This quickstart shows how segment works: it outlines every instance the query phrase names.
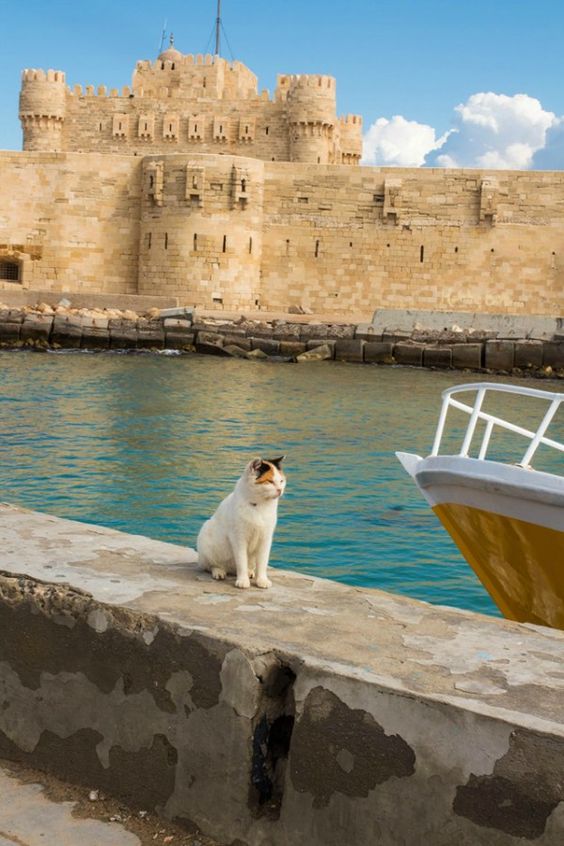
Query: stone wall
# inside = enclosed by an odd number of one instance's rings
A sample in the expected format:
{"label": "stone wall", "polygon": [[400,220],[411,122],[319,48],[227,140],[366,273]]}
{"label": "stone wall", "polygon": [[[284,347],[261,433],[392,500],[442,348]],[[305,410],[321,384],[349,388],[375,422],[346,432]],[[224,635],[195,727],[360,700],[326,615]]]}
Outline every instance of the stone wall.
{"label": "stone wall", "polygon": [[[272,163],[265,165],[263,291],[263,307],[277,311],[297,303],[316,312],[341,314],[379,308],[556,314],[564,312],[564,212],[560,200],[564,195],[563,173],[503,172],[439,169],[348,169]],[[492,215],[484,213],[483,186],[495,178],[498,189],[491,204]]]}
{"label": "stone wall", "polygon": [[531,627],[276,570],[272,590],[236,590],[232,580],[218,583],[197,571],[192,550],[4,506],[0,507],[0,543],[3,550],[0,590],[0,756],[119,797],[131,804],[197,828],[231,846],[373,846],[453,846],[558,845],[564,839],[564,716],[562,708],[562,632]]}
{"label": "stone wall", "polygon": [[133,157],[107,156],[92,154],[87,157],[50,153],[17,153],[1,152],[0,157],[0,181],[4,198],[0,210],[0,260],[12,259],[21,266],[21,284],[28,288],[83,292],[137,293],[140,210],[141,161]]}
{"label": "stone wall", "polygon": [[70,153],[37,153],[0,153],[0,175],[8,199],[0,219],[0,260],[14,258],[26,287],[177,297],[182,304],[207,308],[284,312],[297,307],[344,321],[354,313],[369,321],[375,309],[447,310],[562,316],[564,305],[564,174],[549,172],[488,172],[459,170],[352,168],[339,166],[269,162],[224,155],[165,155],[140,157]]}
{"label": "stone wall", "polygon": [[104,152],[131,155],[226,153],[247,156],[267,161],[276,160],[357,165],[361,159],[362,137],[362,118],[355,114],[338,118],[336,111],[336,84],[334,78],[318,75],[280,75],[272,101],[267,90],[258,93],[256,76],[240,62],[229,62],[218,56],[184,55],[171,46],[154,63],[146,60],[137,62],[131,87],[107,89],[105,85],[67,88],[63,71],[25,69],[22,74],[20,113],[24,137],[24,149],[30,151]]}

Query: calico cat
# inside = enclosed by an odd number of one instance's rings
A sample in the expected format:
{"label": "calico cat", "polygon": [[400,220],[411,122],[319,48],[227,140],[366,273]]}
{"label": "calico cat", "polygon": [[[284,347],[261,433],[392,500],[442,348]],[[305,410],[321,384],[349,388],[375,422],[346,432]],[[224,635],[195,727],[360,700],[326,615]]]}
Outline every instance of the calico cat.
{"label": "calico cat", "polygon": [[199,533],[197,541],[199,567],[210,572],[214,579],[224,579],[227,573],[236,573],[236,587],[243,589],[250,587],[250,580],[254,578],[257,588],[269,588],[273,584],[267,577],[267,569],[274,530],[276,525],[278,500],[285,488],[286,480],[280,465],[285,456],[273,459],[256,458],[249,463],[232,491],[220,504],[213,516],[205,522]]}

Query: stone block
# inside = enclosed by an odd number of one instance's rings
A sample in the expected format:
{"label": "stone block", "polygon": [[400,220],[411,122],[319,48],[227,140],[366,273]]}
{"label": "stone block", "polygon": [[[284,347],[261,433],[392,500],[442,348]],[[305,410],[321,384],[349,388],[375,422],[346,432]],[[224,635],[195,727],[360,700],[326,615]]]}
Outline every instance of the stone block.
{"label": "stone block", "polygon": [[226,344],[223,348],[228,355],[232,357],[244,359],[248,357],[248,353],[249,351],[235,344]]}
{"label": "stone block", "polygon": [[22,310],[18,309],[9,309],[2,311],[2,320],[12,323],[22,323],[26,315]]}
{"label": "stone block", "polygon": [[335,346],[335,360],[351,362],[363,362],[364,358],[364,351],[365,341],[360,339],[344,339],[340,340],[337,340]]}
{"label": "stone block", "polygon": [[433,346],[429,347],[425,347],[423,351],[423,366],[427,367],[446,368],[450,368],[452,365],[452,351],[450,347],[444,346],[438,347]]}
{"label": "stone block", "polygon": [[151,321],[146,323],[140,320],[137,329],[137,346],[144,349],[153,348],[163,349],[165,340],[165,332],[160,321]]}
{"label": "stone block", "polygon": [[514,367],[514,352],[515,346],[513,341],[503,340],[489,340],[485,342],[485,365],[486,369],[509,371]]}
{"label": "stone block", "polygon": [[109,319],[104,317],[82,315],[78,318],[83,329],[92,327],[93,328],[105,329],[107,330],[109,326]]}
{"label": "stone block", "polygon": [[51,337],[51,343],[55,343],[65,347],[79,348],[81,344],[82,330],[82,326],[79,318],[56,315],[54,319]]}
{"label": "stone block", "polygon": [[377,342],[382,340],[382,331],[378,332],[372,324],[360,324],[355,327],[355,332],[354,337],[364,340]]}
{"label": "stone block", "polygon": [[320,346],[327,344],[334,353],[337,341],[333,339],[317,338],[316,339],[312,339],[306,342],[306,349],[313,349]]}
{"label": "stone block", "polygon": [[137,347],[137,325],[136,321],[124,320],[116,319],[118,320],[110,320],[109,324],[110,336],[110,347],[120,349],[129,349]]}
{"label": "stone block", "polygon": [[328,337],[329,327],[327,324],[304,324],[299,326],[299,334],[300,340],[307,342],[307,340],[323,337]]}
{"label": "stone block", "polygon": [[199,331],[196,336],[195,343],[196,351],[200,353],[219,356],[229,356],[229,353],[224,350],[224,341],[223,336],[217,333]]}
{"label": "stone block", "polygon": [[403,341],[407,340],[411,338],[411,332],[404,332],[400,330],[394,330],[390,331],[384,331],[382,334],[382,342],[390,342],[394,344]]}
{"label": "stone block", "polygon": [[451,349],[452,355],[452,366],[459,369],[480,369],[482,366],[482,361],[483,345],[479,343],[465,343],[453,345]]}
{"label": "stone block", "polygon": [[393,344],[389,342],[375,341],[366,341],[364,348],[364,361],[370,363],[390,364],[394,363],[393,352]]}
{"label": "stone block", "polygon": [[298,341],[290,340],[280,340],[280,354],[284,356],[298,356],[306,351],[306,344],[302,342]]}
{"label": "stone block", "polygon": [[279,355],[280,351],[280,342],[269,338],[252,337],[250,340],[252,349],[259,349],[270,356]]}
{"label": "stone block", "polygon": [[279,340],[299,341],[300,337],[300,330],[301,328],[299,324],[289,323],[281,323],[279,324],[273,325],[272,333],[272,337]]}
{"label": "stone block", "polygon": [[422,366],[423,360],[423,346],[401,342],[394,345],[393,354],[395,359],[398,364],[414,366]]}
{"label": "stone block", "polygon": [[193,307],[173,307],[171,308],[161,309],[159,313],[159,318],[164,319],[166,325],[166,319],[182,318],[187,319],[189,323],[193,322],[195,311]]}
{"label": "stone block", "polygon": [[220,334],[215,332],[207,331],[198,331],[196,338],[197,343],[208,344],[214,344],[222,346],[224,342],[224,337]]}
{"label": "stone block", "polygon": [[231,333],[223,335],[224,341],[224,346],[231,345],[235,345],[242,349],[247,350],[247,351],[251,350],[251,338],[247,338],[243,335],[245,334],[237,335]]}
{"label": "stone block", "polygon": [[348,340],[355,338],[356,325],[352,324],[330,324],[327,328],[325,336],[326,338],[338,340]]}
{"label": "stone block", "polygon": [[85,349],[100,349],[108,348],[110,344],[110,335],[109,328],[104,328],[93,326],[83,327],[81,342],[81,347]]}
{"label": "stone block", "polygon": [[544,342],[543,347],[543,365],[558,369],[564,368],[564,341],[560,342]]}
{"label": "stone block", "polygon": [[40,339],[48,341],[53,327],[54,320],[52,315],[27,314],[21,326],[20,336],[21,340],[36,340]]}
{"label": "stone block", "polygon": [[271,339],[273,336],[273,329],[270,325],[264,324],[257,324],[252,326],[246,333],[247,337],[256,338],[267,339]]}
{"label": "stone block", "polygon": [[296,357],[296,361],[301,363],[316,361],[330,360],[334,357],[331,349],[326,343],[316,348],[308,350],[305,352],[300,354]]}
{"label": "stone block", "polygon": [[542,341],[536,341],[515,341],[515,347],[514,366],[519,368],[542,367],[543,363],[543,345]]}
{"label": "stone block", "polygon": [[192,331],[192,326],[191,322],[182,318],[168,317],[163,320],[163,324],[165,331],[174,330],[181,330]]}
{"label": "stone block", "polygon": [[0,322],[0,343],[10,343],[19,340],[21,327],[21,322],[4,322]]}
{"label": "stone block", "polygon": [[182,331],[170,330],[172,331],[165,331],[165,347],[168,349],[182,349],[185,347],[190,347],[194,345],[195,333]]}

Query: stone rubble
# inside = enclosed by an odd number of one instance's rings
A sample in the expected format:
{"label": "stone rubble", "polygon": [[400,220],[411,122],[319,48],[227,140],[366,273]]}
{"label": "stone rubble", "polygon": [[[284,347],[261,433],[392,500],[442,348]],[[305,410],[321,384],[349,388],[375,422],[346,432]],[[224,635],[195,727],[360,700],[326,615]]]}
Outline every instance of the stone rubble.
{"label": "stone rubble", "polygon": [[191,308],[163,309],[152,308],[142,314],[130,309],[74,308],[68,300],[61,300],[55,307],[43,302],[14,309],[0,302],[0,348],[11,349],[55,350],[65,348],[89,350],[174,351],[181,353],[200,353],[245,359],[302,362],[329,360],[356,363],[399,365],[484,372],[518,376],[531,375],[541,378],[564,378],[564,337],[555,336],[546,340],[503,338],[500,332],[477,329],[463,329],[455,324],[442,330],[425,330],[418,322],[412,331],[398,330],[376,331],[372,324],[321,323],[314,320],[303,322],[281,319],[262,321],[243,315],[230,321],[223,317],[200,316]]}

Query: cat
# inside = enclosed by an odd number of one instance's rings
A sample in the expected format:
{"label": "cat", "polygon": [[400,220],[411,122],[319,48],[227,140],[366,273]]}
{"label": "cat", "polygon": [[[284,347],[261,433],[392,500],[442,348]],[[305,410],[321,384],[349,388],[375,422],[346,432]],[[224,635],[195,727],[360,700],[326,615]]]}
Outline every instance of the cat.
{"label": "cat", "polygon": [[285,476],[280,466],[285,456],[272,459],[256,458],[249,462],[234,489],[220,504],[213,516],[202,525],[197,540],[198,561],[200,568],[211,572],[213,579],[225,579],[226,574],[236,573],[236,588],[248,589],[252,578],[258,588],[268,588],[273,585],[266,575],[274,530],[276,525],[278,501],[284,490],[286,483]]}

